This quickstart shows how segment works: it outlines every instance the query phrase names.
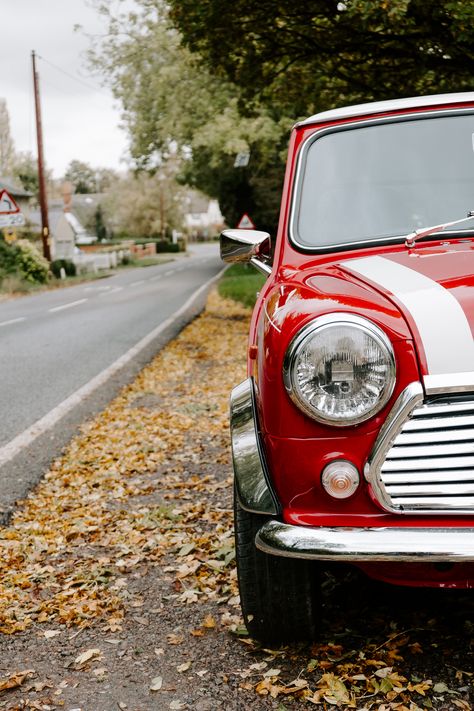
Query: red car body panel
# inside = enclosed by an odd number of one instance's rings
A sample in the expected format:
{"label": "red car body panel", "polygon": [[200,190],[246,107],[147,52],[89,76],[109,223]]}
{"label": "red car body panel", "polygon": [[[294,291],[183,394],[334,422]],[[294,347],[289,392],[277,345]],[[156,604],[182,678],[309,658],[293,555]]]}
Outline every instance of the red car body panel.
{"label": "red car body panel", "polygon": [[[252,319],[249,344],[248,374],[255,379],[259,425],[272,482],[282,507],[283,520],[287,523],[309,526],[342,526],[473,527],[474,516],[446,516],[400,515],[385,512],[376,501],[363,477],[356,494],[345,500],[334,499],[325,492],[321,484],[321,471],[326,463],[336,458],[349,460],[362,472],[380,429],[398,396],[410,383],[421,380],[428,371],[426,357],[416,325],[408,309],[389,292],[351,270],[349,260],[370,256],[380,256],[416,271],[441,285],[459,302],[474,334],[474,245],[472,239],[449,238],[423,241],[408,250],[403,244],[373,246],[363,249],[335,250],[331,253],[309,253],[296,248],[288,237],[291,200],[299,149],[304,141],[322,127],[361,122],[369,117],[351,118],[336,122],[296,126],[291,137],[272,272],[258,298]],[[289,344],[297,332],[316,317],[333,312],[357,314],[377,324],[389,337],[394,349],[397,373],[395,390],[386,406],[375,416],[359,425],[346,427],[327,426],[309,418],[292,402],[285,389],[282,378],[283,361]],[[446,569],[428,564],[373,564],[360,565],[369,575],[388,581],[412,585],[433,585],[443,587],[474,587],[474,566],[470,564],[450,565]],[[430,112],[427,108],[377,114],[377,117]],[[432,108],[432,113],[451,107],[460,108],[458,103]]]}

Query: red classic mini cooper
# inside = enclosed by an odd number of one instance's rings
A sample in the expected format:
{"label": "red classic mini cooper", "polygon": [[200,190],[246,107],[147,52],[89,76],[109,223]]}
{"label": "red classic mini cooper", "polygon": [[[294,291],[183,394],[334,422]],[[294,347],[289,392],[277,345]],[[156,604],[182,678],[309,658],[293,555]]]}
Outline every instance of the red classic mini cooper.
{"label": "red classic mini cooper", "polygon": [[312,635],[317,617],[317,561],[350,561],[376,579],[405,585],[470,588],[474,586],[474,219],[474,92],[379,102],[323,112],[296,125],[292,133],[274,256],[270,263],[268,234],[253,230],[226,230],[221,237],[221,255],[226,262],[248,261],[268,276],[253,312],[248,351],[248,378],[233,390],[231,401],[231,430],[236,492],[235,515],[238,572],[243,612],[249,632],[256,637],[285,639]]}

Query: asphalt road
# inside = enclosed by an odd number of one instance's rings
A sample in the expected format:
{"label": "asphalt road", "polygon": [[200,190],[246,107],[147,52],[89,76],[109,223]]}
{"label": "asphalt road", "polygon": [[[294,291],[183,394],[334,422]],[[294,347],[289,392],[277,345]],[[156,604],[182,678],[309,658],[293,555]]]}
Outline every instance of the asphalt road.
{"label": "asphalt road", "polygon": [[196,295],[198,289],[209,282],[222,268],[217,244],[192,246],[188,255],[161,265],[123,270],[110,277],[79,285],[6,301],[0,304],[0,518],[6,520],[14,505],[39,480],[53,458],[74,434],[80,422],[103,407],[140,368],[201,309],[205,298],[205,287]]}

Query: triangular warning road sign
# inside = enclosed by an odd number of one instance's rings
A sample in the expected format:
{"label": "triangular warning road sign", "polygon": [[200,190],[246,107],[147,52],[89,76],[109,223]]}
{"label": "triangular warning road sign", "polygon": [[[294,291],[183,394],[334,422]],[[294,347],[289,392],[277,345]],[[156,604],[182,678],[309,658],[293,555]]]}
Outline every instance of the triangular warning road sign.
{"label": "triangular warning road sign", "polygon": [[21,212],[19,207],[11,195],[10,195],[5,188],[0,191],[0,215],[6,215],[17,214]]}
{"label": "triangular warning road sign", "polygon": [[237,225],[237,229],[255,229],[255,225],[247,213],[244,213],[240,219]]}

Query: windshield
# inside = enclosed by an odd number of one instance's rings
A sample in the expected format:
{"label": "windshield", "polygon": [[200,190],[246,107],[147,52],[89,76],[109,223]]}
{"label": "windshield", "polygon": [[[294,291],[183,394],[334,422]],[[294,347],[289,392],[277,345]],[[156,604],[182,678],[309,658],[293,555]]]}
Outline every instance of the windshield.
{"label": "windshield", "polygon": [[[303,156],[293,215],[292,234],[297,243],[305,247],[324,248],[404,235],[418,228],[457,219],[474,208],[474,114],[467,114],[383,123],[326,133],[309,144]],[[472,230],[472,224],[467,223],[466,228]]]}

